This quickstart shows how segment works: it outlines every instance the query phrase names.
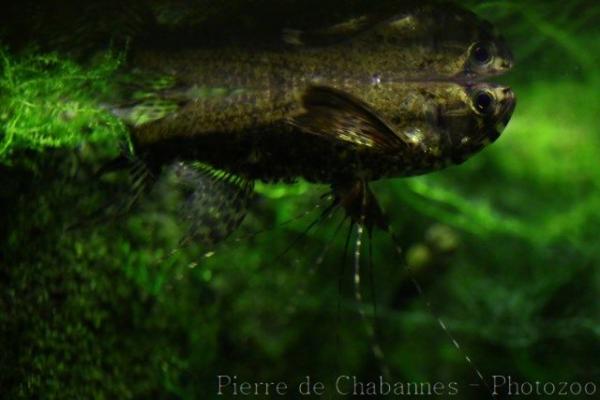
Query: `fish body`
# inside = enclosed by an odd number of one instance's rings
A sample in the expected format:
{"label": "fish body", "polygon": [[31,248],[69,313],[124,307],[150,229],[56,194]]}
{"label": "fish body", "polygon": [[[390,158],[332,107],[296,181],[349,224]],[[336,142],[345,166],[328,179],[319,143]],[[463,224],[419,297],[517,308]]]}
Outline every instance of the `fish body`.
{"label": "fish body", "polygon": [[[285,31],[283,45],[236,46],[165,51],[145,50],[134,53],[131,60],[142,79],[134,80],[128,100],[112,107],[113,112],[131,124],[133,141],[154,175],[158,175],[163,167],[175,164],[174,176],[185,177],[187,187],[196,179],[202,181],[211,174],[197,174],[185,163],[199,163],[245,181],[292,182],[299,178],[313,182],[329,184],[337,191],[336,195],[357,222],[364,207],[358,205],[366,196],[368,182],[385,177],[399,177],[423,174],[462,162],[498,138],[509,120],[515,105],[515,98],[511,88],[483,82],[484,78],[497,75],[512,67],[512,56],[502,39],[490,24],[459,8],[444,6],[418,6],[391,16],[377,14],[359,17],[325,29],[308,32]],[[250,192],[248,185],[215,186],[225,199],[242,186],[244,195]],[[214,219],[197,212],[186,219]],[[224,238],[234,225],[217,236]],[[207,184],[197,184],[206,192]],[[202,210],[196,203],[192,209]]]}
{"label": "fish body", "polygon": [[[143,101],[116,111],[134,125],[133,135],[140,148],[149,150],[161,164],[175,158],[199,160],[247,178],[274,181],[299,178],[326,183],[359,175],[368,180],[425,173],[464,159],[498,137],[514,106],[514,96],[510,89],[474,81],[503,71],[513,66],[510,52],[491,26],[468,11],[424,6],[392,17],[364,16],[321,31],[287,33],[283,36],[290,46],[259,48],[234,48],[181,50],[163,53],[147,51],[136,54],[131,63],[138,68],[171,78],[171,85],[155,92]],[[475,96],[487,93],[491,104],[484,114],[477,111]],[[388,135],[393,145],[381,146],[369,135]]]}
{"label": "fish body", "polygon": [[[514,106],[514,97],[509,88],[483,83],[468,85],[452,82],[399,82],[386,84],[307,86],[297,90],[298,99],[294,99],[292,90],[281,93],[281,97],[288,96],[286,101],[255,104],[251,109],[260,108],[261,114],[251,112],[241,117],[236,105],[241,103],[239,98],[231,106],[232,115],[227,120],[222,113],[206,114],[213,126],[228,125],[229,131],[194,132],[194,119],[177,122],[189,125],[182,136],[167,137],[145,144],[144,148],[163,164],[173,159],[188,160],[200,160],[216,167],[248,178],[266,181],[292,181],[297,178],[320,183],[332,183],[338,180],[355,178],[357,174],[369,181],[385,177],[398,177],[422,174],[461,162],[497,138],[506,124]],[[497,99],[497,106],[487,115],[478,113],[475,103],[482,92]],[[366,135],[361,135],[362,131],[381,130],[390,136],[391,143],[384,145]],[[159,130],[170,124],[168,117],[151,128]],[[307,105],[310,101],[332,103],[323,107]],[[285,106],[279,109],[270,108],[276,104]],[[204,129],[209,123],[195,128]],[[233,98],[244,94],[231,94]],[[142,130],[142,134],[147,137],[148,133]]]}

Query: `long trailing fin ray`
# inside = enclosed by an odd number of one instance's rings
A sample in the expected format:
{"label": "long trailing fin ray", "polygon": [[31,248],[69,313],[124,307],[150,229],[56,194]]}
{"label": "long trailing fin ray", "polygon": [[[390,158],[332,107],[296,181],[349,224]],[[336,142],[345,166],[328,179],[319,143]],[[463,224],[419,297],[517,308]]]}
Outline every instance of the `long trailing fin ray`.
{"label": "long trailing fin ray", "polygon": [[[347,255],[352,234],[355,223],[351,218],[350,223],[346,236],[342,260],[340,267],[338,282],[338,296],[337,307],[336,324],[338,328],[336,331],[336,343],[339,349],[341,342],[341,338],[339,333],[339,326],[341,325],[341,298],[343,279],[344,274],[346,265]],[[337,360],[339,365],[339,358],[338,360]]]}
{"label": "long trailing fin ray", "polygon": [[366,212],[368,205],[367,203],[369,198],[366,183],[362,182],[363,189],[361,195],[361,210],[360,219],[356,226],[356,237],[354,255],[354,294],[360,316],[364,324],[365,329],[371,343],[371,350],[378,362],[384,376],[389,378],[390,374],[389,368],[386,363],[384,354],[380,345],[377,339],[373,323],[369,321],[364,310],[364,304],[361,291],[361,270],[360,265],[362,243],[364,231],[367,226],[366,221],[367,216]]}
{"label": "long trailing fin ray", "polygon": [[[345,218],[342,218],[335,228],[331,238],[328,239],[323,246],[322,250],[319,252],[314,262],[310,267],[308,273],[310,275],[314,275],[316,271],[316,267],[318,267],[322,264],[324,260],[326,255],[330,249],[334,242],[345,221]],[[327,219],[332,220],[339,208],[337,207],[327,214]],[[299,290],[299,294],[303,294],[304,292],[303,290]]]}
{"label": "long trailing fin ray", "polygon": [[[375,196],[366,182],[360,180],[353,182],[344,182],[332,185],[332,189],[335,196],[340,205],[345,209],[347,215],[353,222],[358,223],[362,220],[364,215],[364,222],[367,230],[371,233],[374,227],[378,227],[383,230],[387,230],[389,224],[386,216],[379,205]],[[363,209],[363,201],[365,202]]]}
{"label": "long trailing fin ray", "polygon": [[337,200],[333,199],[335,200],[327,207],[323,210],[321,214],[306,227],[301,233],[297,235],[291,243],[286,247],[284,251],[279,254],[276,258],[277,261],[282,258],[303,239],[307,237],[308,233],[316,226],[317,226],[333,212],[334,212],[337,206]]}
{"label": "long trailing fin ray", "polygon": [[[388,222],[385,214],[378,204],[376,199],[366,182],[360,181],[349,185],[341,185],[333,188],[340,203],[346,210],[348,216],[357,227],[354,257],[354,283],[355,299],[358,305],[360,315],[364,322],[369,336],[373,344],[372,351],[382,366],[382,371],[386,372],[387,368],[381,348],[376,340],[374,328],[368,322],[363,308],[362,295],[360,289],[360,259],[363,233],[366,228],[371,237],[372,230],[375,226],[388,233],[393,243],[394,248],[398,255],[402,257],[402,248],[395,232]],[[420,296],[424,298],[429,311],[436,320],[454,346],[463,356],[492,398],[496,398],[484,377],[471,358],[459,344],[425,295],[421,286],[405,263],[406,268],[410,275],[410,280]]]}
{"label": "long trailing fin ray", "polygon": [[[293,222],[302,219],[317,210],[323,207],[323,200],[328,202],[333,198],[331,193],[326,193],[321,196],[321,200],[314,205],[311,209],[294,216],[289,219],[270,227],[251,233],[247,235],[230,238],[227,240],[238,243],[250,240],[261,234],[280,228]],[[180,241],[177,247],[174,248],[165,255],[153,261],[157,264],[162,263],[173,257],[179,253],[184,249],[195,244],[192,240],[187,240],[185,241]],[[209,258],[214,256],[219,251],[214,247],[210,247],[203,254],[203,258]],[[284,256],[282,254],[277,257]]]}
{"label": "long trailing fin ray", "polygon": [[[274,229],[288,225],[294,222],[302,219],[309,215],[315,211],[323,207],[323,201],[321,200],[316,203],[311,208],[291,217],[288,219],[269,227],[252,232],[248,234],[236,237],[233,240],[237,242],[254,239],[254,238],[263,234],[271,231]],[[324,201],[328,202],[333,199],[331,193],[327,193],[321,197],[326,199]]]}
{"label": "long trailing fin ray", "polygon": [[[323,247],[323,248],[314,262],[315,266],[320,266],[323,262],[327,253],[328,253],[336,238],[339,232],[343,226],[346,221],[346,217],[343,217],[340,221],[336,227],[332,236]],[[330,215],[333,216],[333,213]]]}
{"label": "long trailing fin ray", "polygon": [[[426,306],[429,312],[433,317],[456,349],[464,358],[467,363],[472,369],[474,373],[486,389],[491,398],[495,400],[496,396],[485,379],[483,375],[470,356],[463,348],[448,328],[446,324],[436,311],[423,290],[421,286],[415,277],[410,268],[404,261],[403,265],[405,269],[409,274],[409,279],[420,297],[422,297],[425,301]],[[399,257],[402,259],[402,247],[397,235],[391,226],[388,226],[386,231],[390,236],[394,249]]]}
{"label": "long trailing fin ray", "polygon": [[378,319],[377,300],[376,296],[375,283],[374,271],[373,256],[373,240],[372,231],[368,231],[368,260],[369,284],[371,292],[371,300],[373,307],[373,316],[375,323],[375,332],[377,335],[377,327],[376,323]]}

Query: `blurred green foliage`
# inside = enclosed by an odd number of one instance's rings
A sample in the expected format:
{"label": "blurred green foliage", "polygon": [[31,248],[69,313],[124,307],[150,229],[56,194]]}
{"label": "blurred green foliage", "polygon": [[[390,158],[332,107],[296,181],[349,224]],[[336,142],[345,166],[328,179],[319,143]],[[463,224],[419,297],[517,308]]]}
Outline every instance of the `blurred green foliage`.
{"label": "blurred green foliage", "polygon": [[[120,61],[113,56],[97,58],[85,65],[39,51],[17,56],[3,50],[0,145],[0,390],[6,398],[211,398],[216,392],[216,374],[225,373],[248,380],[297,382],[307,374],[329,383],[340,374],[356,374],[366,381],[381,374],[353,299],[350,257],[343,264],[345,226],[335,235],[341,212],[300,240],[294,240],[320,212],[315,206],[326,188],[307,185],[259,185],[260,196],[237,236],[206,256],[204,249],[189,246],[171,254],[182,232],[172,218],[145,206],[124,218],[71,228],[92,210],[112,204],[125,183],[117,179],[97,179],[93,171],[117,150],[125,129],[98,106],[95,95],[109,89],[110,76]],[[600,227],[600,152],[597,113],[600,89],[598,26],[600,8],[594,2],[578,1],[464,1],[465,5],[492,21],[505,34],[518,62],[512,73],[499,79],[516,91],[519,105],[502,139],[463,166],[419,178],[378,182],[373,186],[389,216],[430,302],[484,374],[505,374],[522,381],[588,381],[599,377],[600,312],[598,308],[600,248],[596,245]],[[363,260],[365,311],[373,317],[369,304],[377,303],[376,321],[380,343],[395,381],[457,381],[462,383],[461,398],[482,398],[481,392],[465,386],[477,380],[468,364],[444,334],[422,299],[416,295],[388,236],[376,232],[373,244],[373,263]],[[442,254],[431,250],[431,240],[460,241],[458,249]],[[227,7],[244,15],[244,1],[231,1]],[[368,269],[373,273],[375,299],[370,289]],[[212,6],[206,12],[215,16],[219,8]]]}

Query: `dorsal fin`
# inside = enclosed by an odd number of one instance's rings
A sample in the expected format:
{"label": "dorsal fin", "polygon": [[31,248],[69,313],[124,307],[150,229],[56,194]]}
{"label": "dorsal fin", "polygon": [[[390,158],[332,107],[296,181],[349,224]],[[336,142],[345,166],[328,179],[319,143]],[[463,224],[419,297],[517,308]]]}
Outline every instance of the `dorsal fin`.
{"label": "dorsal fin", "polygon": [[300,47],[321,47],[333,45],[346,42],[371,31],[382,25],[391,21],[400,20],[408,15],[407,13],[394,14],[383,11],[368,14],[358,15],[344,21],[321,29],[307,30],[285,29],[283,32],[283,41],[289,45]]}
{"label": "dorsal fin", "polygon": [[306,31],[290,29],[283,30],[283,39],[285,43],[296,46],[305,46],[314,47],[325,46],[334,44],[349,40],[367,30],[374,25],[383,20],[380,16],[378,19],[366,15],[362,15],[320,30],[312,30]]}

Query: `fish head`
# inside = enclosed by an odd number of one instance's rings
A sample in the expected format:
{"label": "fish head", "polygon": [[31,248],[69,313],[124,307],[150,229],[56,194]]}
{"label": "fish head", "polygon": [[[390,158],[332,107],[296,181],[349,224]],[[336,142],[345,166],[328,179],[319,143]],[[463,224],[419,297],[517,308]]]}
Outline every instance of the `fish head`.
{"label": "fish head", "polygon": [[365,67],[376,75],[391,80],[422,78],[436,80],[449,79],[462,81],[501,74],[511,68],[513,64],[512,55],[505,41],[493,25],[470,11],[450,3],[442,2],[403,6],[401,2],[395,2],[386,13],[385,8],[378,13],[353,18],[323,30],[306,32],[289,30],[284,34],[284,40],[289,44],[296,46],[323,46],[335,44],[331,49],[331,53],[339,52],[339,60],[358,62],[354,64],[349,64],[348,69]]}
{"label": "fish head", "polygon": [[[493,83],[477,82],[473,83],[457,82],[398,82],[366,88],[360,93],[363,109],[367,109],[377,123],[366,124],[367,118],[345,118],[341,120],[354,122],[351,127],[343,126],[341,138],[349,132],[355,132],[361,128],[372,137],[373,146],[386,161],[381,163],[382,169],[387,169],[381,175],[392,177],[398,176],[420,175],[452,165],[462,163],[485,147],[498,139],[509,122],[516,105],[515,95],[511,88]],[[369,140],[360,140],[359,143],[370,143]],[[356,121],[362,121],[357,126]],[[330,117],[327,121],[335,120]]]}
{"label": "fish head", "polygon": [[412,42],[418,45],[418,50],[422,51],[420,69],[430,70],[441,77],[453,77],[460,80],[481,78],[503,74],[512,68],[514,63],[512,54],[505,40],[493,24],[470,11],[451,4],[445,4],[439,7],[425,6],[414,14],[390,22],[388,29],[395,28],[396,35],[405,38],[402,46],[410,46]]}
{"label": "fish head", "polygon": [[431,123],[437,128],[432,131],[437,132],[435,140],[438,157],[442,159],[444,165],[453,164],[460,164],[479,151],[499,138],[507,125],[515,108],[516,100],[514,93],[511,88],[501,85],[486,83],[477,83],[468,85],[453,85],[446,88],[446,92],[438,99],[436,120]]}
{"label": "fish head", "polygon": [[463,74],[469,78],[484,77],[500,75],[510,70],[514,64],[514,58],[503,37],[496,33],[495,29],[488,24],[484,24],[473,40],[467,51],[463,56],[465,61],[463,67]]}

